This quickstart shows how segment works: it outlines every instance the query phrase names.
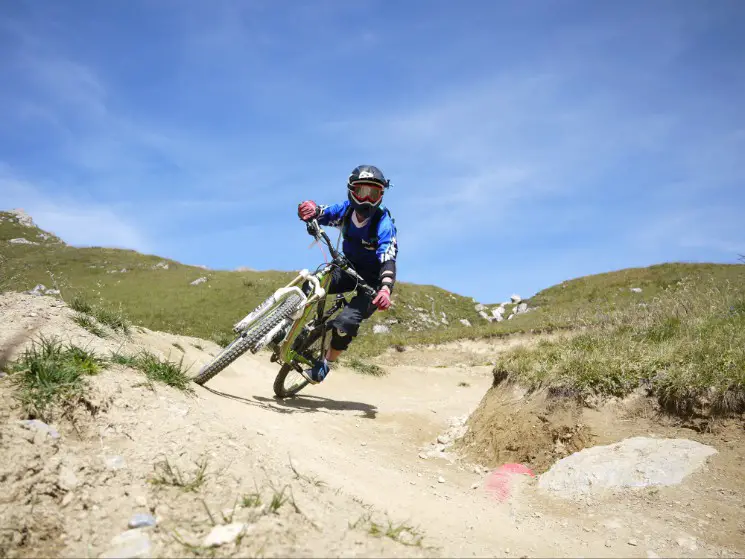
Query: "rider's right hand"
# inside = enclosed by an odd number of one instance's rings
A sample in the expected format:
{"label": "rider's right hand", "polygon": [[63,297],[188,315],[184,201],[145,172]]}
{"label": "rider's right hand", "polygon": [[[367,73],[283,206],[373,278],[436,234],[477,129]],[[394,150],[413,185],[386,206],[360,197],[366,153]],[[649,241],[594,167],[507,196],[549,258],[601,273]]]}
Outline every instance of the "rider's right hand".
{"label": "rider's right hand", "polygon": [[300,219],[306,222],[315,218],[319,215],[320,211],[317,205],[314,201],[305,201],[298,205],[298,215]]}

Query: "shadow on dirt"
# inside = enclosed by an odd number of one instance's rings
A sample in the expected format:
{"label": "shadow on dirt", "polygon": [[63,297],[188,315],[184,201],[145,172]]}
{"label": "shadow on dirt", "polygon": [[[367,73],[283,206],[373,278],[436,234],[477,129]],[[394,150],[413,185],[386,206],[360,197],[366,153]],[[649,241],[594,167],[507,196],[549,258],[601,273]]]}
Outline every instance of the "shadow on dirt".
{"label": "shadow on dirt", "polygon": [[333,400],[316,396],[298,396],[287,399],[269,398],[261,396],[255,396],[251,398],[246,398],[223,392],[205,386],[201,387],[216,395],[279,413],[312,413],[316,412],[327,413],[351,411],[363,412],[360,416],[367,419],[375,419],[377,415],[377,407],[366,403],[358,402]]}

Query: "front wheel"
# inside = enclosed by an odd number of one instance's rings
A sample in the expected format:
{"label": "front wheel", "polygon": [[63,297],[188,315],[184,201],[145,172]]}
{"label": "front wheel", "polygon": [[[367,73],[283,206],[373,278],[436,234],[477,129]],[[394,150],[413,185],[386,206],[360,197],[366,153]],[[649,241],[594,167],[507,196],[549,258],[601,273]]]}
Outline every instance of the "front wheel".
{"label": "front wheel", "polygon": [[[295,369],[295,364],[286,364],[282,366],[275,379],[273,387],[275,394],[278,398],[285,398],[294,396],[310,383]],[[314,361],[322,358],[325,354],[329,346],[331,337],[330,332],[326,335],[325,340],[322,340],[322,334],[325,329],[325,325],[319,325],[302,338],[299,338],[295,345],[294,350],[310,360]],[[322,346],[322,341],[325,341]]]}
{"label": "front wheel", "polygon": [[301,296],[294,294],[281,301],[279,305],[259,318],[249,330],[234,340],[219,353],[215,356],[213,360],[204,366],[192,380],[197,384],[202,385],[219,373],[254,345],[273,328],[281,322],[294,314],[302,303]]}

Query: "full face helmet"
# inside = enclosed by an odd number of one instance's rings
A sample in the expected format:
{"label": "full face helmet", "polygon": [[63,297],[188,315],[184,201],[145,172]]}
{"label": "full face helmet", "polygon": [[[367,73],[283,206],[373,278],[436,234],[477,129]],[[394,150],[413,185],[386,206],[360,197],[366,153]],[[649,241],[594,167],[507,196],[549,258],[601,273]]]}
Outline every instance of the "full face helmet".
{"label": "full face helmet", "polygon": [[355,210],[361,215],[365,217],[370,216],[380,205],[382,201],[384,190],[389,187],[390,182],[377,167],[370,165],[360,165],[350,173],[347,184],[348,194],[348,199]]}

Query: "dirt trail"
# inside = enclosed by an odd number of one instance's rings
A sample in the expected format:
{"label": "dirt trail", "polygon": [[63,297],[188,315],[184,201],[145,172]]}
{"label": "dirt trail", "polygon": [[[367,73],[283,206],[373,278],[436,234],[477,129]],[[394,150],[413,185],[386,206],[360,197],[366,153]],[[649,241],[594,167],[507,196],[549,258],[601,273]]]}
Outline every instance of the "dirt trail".
{"label": "dirt trail", "polygon": [[[268,502],[272,491],[268,484],[291,487],[296,506],[285,505],[274,515],[242,506],[234,517],[251,528],[240,542],[208,551],[219,555],[316,556],[589,556],[601,557],[694,556],[737,556],[745,552],[741,486],[727,485],[727,478],[743,466],[737,446],[721,448],[713,463],[714,477],[722,489],[710,507],[690,508],[690,501],[707,502],[701,491],[711,479],[710,472],[694,476],[679,486],[649,494],[619,495],[611,502],[563,502],[538,493],[533,479],[525,478],[508,501],[500,502],[484,489],[486,469],[458,458],[433,458],[421,453],[448,429],[451,419],[472,413],[492,383],[490,358],[510,345],[532,342],[530,337],[485,343],[470,342],[388,353],[375,360],[389,373],[382,378],[363,375],[341,366],[321,385],[307,388],[297,399],[275,401],[271,387],[278,368],[265,355],[246,355],[189,397],[169,387],[140,387],[135,372],[117,367],[94,378],[96,392],[105,404],[80,436],[61,426],[62,442],[33,443],[15,423],[19,411],[9,408],[9,382],[0,381],[0,396],[5,404],[0,444],[3,456],[28,456],[37,466],[18,474],[17,460],[0,459],[0,486],[17,500],[0,500],[0,517],[12,534],[5,553],[29,556],[29,551],[98,556],[110,549],[134,512],[153,512],[159,523],[149,534],[151,556],[179,556],[206,551],[198,546],[213,527],[208,514],[231,508],[237,496],[259,490]],[[179,359],[182,347],[195,372],[219,348],[210,342],[146,330],[134,333],[130,341],[96,339],[70,322],[71,311],[63,306],[50,307],[51,298],[1,295],[0,345],[41,319],[41,331],[85,341],[101,351],[147,349]],[[190,472],[200,457],[209,457],[208,481],[194,493],[147,483],[164,455]],[[37,524],[21,517],[26,509],[17,506],[29,481],[42,479],[53,476],[56,486],[36,501]],[[404,545],[389,537],[377,537],[375,525],[386,527],[415,526],[423,536],[422,546]],[[78,482],[66,490],[59,481],[72,469]],[[127,467],[111,470],[111,456],[121,456]],[[300,477],[289,467],[290,458]]]}

